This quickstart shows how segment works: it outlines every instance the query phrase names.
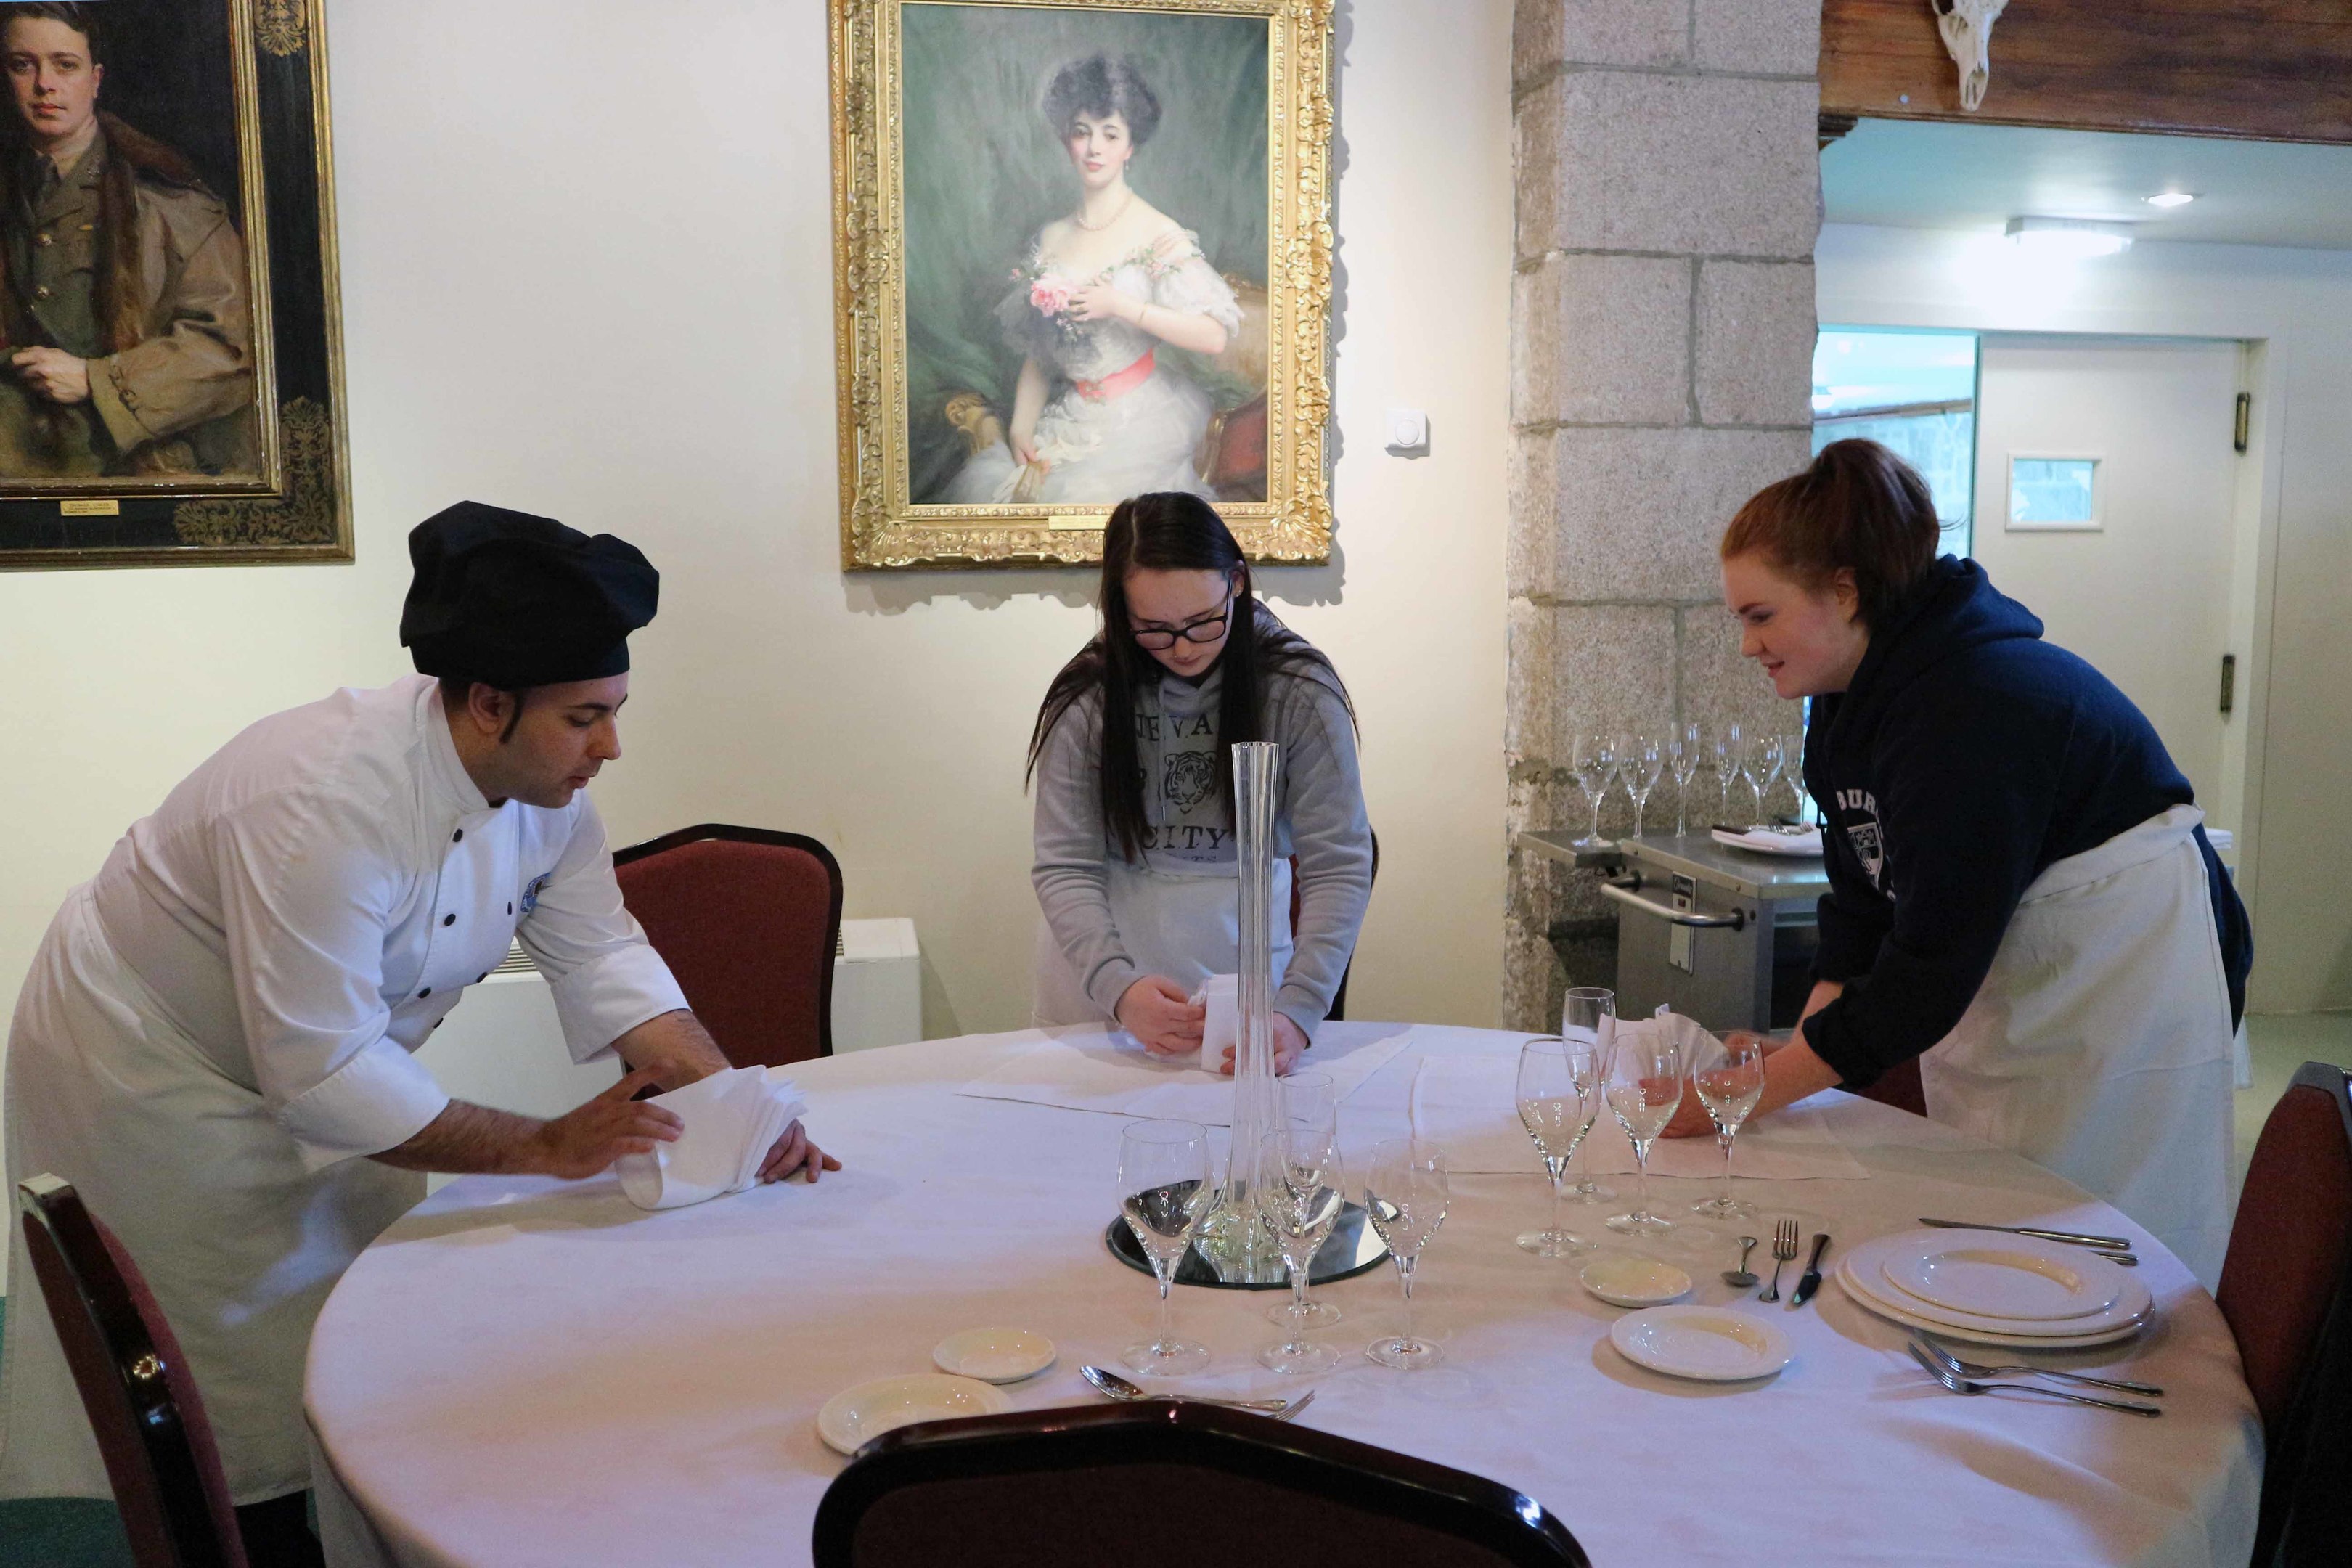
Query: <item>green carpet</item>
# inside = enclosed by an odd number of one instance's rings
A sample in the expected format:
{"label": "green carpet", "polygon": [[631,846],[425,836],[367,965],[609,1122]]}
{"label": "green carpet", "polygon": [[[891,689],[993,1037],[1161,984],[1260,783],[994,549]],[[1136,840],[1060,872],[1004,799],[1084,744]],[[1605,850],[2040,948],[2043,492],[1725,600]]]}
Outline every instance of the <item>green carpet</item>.
{"label": "green carpet", "polygon": [[[133,1559],[116,1509],[110,1501],[77,1499],[38,1499],[0,1502],[0,1568],[133,1568]],[[0,1298],[0,1334],[5,1334],[5,1298]]]}

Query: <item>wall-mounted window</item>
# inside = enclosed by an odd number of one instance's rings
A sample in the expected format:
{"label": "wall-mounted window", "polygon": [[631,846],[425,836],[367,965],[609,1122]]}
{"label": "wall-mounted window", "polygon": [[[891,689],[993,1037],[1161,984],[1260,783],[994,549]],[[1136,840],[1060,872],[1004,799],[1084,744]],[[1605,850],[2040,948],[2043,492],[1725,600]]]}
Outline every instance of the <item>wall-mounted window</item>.
{"label": "wall-mounted window", "polygon": [[2102,528],[2100,458],[2094,456],[2049,456],[2011,453],[2009,461],[2007,529],[2011,531],[2095,531]]}
{"label": "wall-mounted window", "polygon": [[1819,332],[1813,367],[1813,450],[1851,437],[1875,440],[1897,453],[1921,473],[1934,495],[1946,552],[1967,555],[1971,550],[1976,446],[1978,341],[1976,333],[1831,327]]}

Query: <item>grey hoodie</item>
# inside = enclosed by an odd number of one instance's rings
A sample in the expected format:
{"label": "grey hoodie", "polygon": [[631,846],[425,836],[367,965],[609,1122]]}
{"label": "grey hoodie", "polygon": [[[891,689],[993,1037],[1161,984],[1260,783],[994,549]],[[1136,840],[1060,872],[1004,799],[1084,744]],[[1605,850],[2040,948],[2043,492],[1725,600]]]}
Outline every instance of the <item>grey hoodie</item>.
{"label": "grey hoodie", "polygon": [[[1274,1005],[1313,1039],[1351,957],[1371,885],[1372,851],[1349,716],[1336,687],[1315,674],[1275,674],[1267,679],[1266,736],[1283,747],[1275,853],[1297,858],[1300,907],[1292,957]],[[1055,942],[1072,964],[1088,998],[1108,1016],[1142,972],[1123,946],[1108,904],[1107,864],[1118,852],[1108,841],[1098,798],[1100,698],[1090,693],[1065,712],[1047,739],[1037,770],[1032,880]],[[1224,765],[1216,729],[1223,663],[1194,684],[1171,675],[1136,693],[1139,760],[1145,772],[1146,868],[1181,876],[1232,874],[1236,851],[1217,772]]]}

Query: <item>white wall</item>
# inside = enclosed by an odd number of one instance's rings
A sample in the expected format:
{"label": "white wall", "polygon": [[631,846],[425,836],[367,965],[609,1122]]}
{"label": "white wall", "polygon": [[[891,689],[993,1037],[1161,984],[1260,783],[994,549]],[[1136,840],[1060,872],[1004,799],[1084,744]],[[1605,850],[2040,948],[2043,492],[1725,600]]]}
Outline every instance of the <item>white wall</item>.
{"label": "white wall", "polygon": [[[837,566],[825,26],[824,0],[402,0],[329,4],[358,554],[354,566],[0,574],[0,1010],[7,1007],[51,911],[127,826],[240,725],[343,684],[380,684],[407,668],[394,633],[410,525],[463,496],[538,511],[638,542],[664,572],[663,614],[639,638],[625,757],[596,791],[618,842],[710,818],[794,828],[824,838],[844,863],[849,916],[913,916],[936,979],[926,1024],[934,1034],[1014,1026],[1024,1018],[1033,927],[1022,751],[1045,681],[1091,630],[1084,572],[845,576]],[[1340,19],[1338,551],[1332,567],[1265,573],[1261,583],[1291,623],[1330,653],[1359,699],[1368,800],[1384,857],[1350,991],[1355,1016],[1490,1024],[1501,977],[1506,374],[1512,221],[1508,0],[1355,0]],[[1410,462],[1382,451],[1381,413],[1391,403],[1431,411],[1433,454]]]}
{"label": "white wall", "polygon": [[[1819,313],[1822,323],[2204,337],[2253,342],[2247,376],[2255,395],[2249,487],[2262,489],[2239,552],[2240,602],[2232,606],[2233,637],[2242,638],[2238,724],[2245,726],[2243,779],[2223,779],[2222,813],[2239,798],[2259,803],[2259,836],[2242,845],[2241,882],[2249,894],[2257,951],[2250,1005],[2263,1012],[2352,1007],[2352,902],[2343,892],[2352,870],[2352,834],[2344,822],[2352,790],[2352,252],[2143,242],[2120,256],[2059,268],[2026,266],[1998,236],[1829,225],[1816,250]],[[2163,616],[2165,605],[2116,602],[2116,616]],[[2252,634],[2267,613],[2268,640]]]}

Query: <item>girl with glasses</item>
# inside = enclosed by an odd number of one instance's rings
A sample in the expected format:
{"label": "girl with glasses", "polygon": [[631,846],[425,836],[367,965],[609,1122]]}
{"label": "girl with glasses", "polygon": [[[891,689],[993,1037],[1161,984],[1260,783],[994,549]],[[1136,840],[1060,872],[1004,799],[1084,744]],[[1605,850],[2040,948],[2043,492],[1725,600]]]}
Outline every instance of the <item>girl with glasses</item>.
{"label": "girl with glasses", "polygon": [[[1283,748],[1273,893],[1276,1071],[1286,1071],[1327,1015],[1350,958],[1370,888],[1373,848],[1358,773],[1352,707],[1332,664],[1254,598],[1249,566],[1215,510],[1192,494],[1164,491],[1120,502],[1107,523],[1099,601],[1103,628],[1054,679],[1034,728],[1027,763],[1036,791],[1033,879],[1043,910],[1032,1017],[1038,1026],[1116,1022],[1154,1054],[1178,1054],[1200,1047],[1205,1009],[1190,1000],[1206,976],[1237,969],[1237,882],[1229,747],[1239,742],[1275,741]],[[1290,930],[1292,858],[1300,892],[1297,931]]]}

